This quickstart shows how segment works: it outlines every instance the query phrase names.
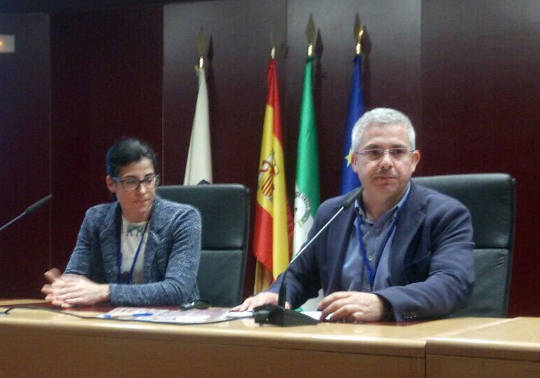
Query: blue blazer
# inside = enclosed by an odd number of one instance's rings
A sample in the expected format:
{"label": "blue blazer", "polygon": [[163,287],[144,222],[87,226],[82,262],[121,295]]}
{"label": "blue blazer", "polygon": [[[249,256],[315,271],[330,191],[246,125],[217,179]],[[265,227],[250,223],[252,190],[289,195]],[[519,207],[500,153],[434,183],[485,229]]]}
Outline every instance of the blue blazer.
{"label": "blue blazer", "polygon": [[[473,241],[473,232],[470,214],[466,207],[456,200],[430,189],[411,183],[410,199],[405,203],[390,249],[389,279],[381,284],[375,286],[373,292],[386,299],[392,308],[393,317],[398,321],[444,316],[466,305],[467,300],[472,290],[474,280]],[[325,296],[333,292],[347,290],[341,286],[341,277],[347,246],[351,233],[355,232],[353,223],[356,215],[354,206],[349,206],[329,227],[290,267],[287,276],[287,299],[295,309],[308,299],[316,296],[321,287]],[[326,200],[320,207],[309,235],[309,239],[334,215],[341,205],[346,195]],[[282,276],[268,290],[278,292]]]}
{"label": "blue blazer", "polygon": [[145,284],[117,284],[118,267],[117,262],[120,241],[121,213],[120,205],[116,202],[101,204],[88,209],[79,233],[76,245],[66,268],[65,272],[85,276],[97,283],[110,283],[110,301],[113,306],[124,305],[138,306],[149,305],[177,305],[198,299],[197,276],[201,251],[201,219],[199,213],[193,207],[164,200],[156,196],[153,211],[148,230],[148,236],[143,265]]}

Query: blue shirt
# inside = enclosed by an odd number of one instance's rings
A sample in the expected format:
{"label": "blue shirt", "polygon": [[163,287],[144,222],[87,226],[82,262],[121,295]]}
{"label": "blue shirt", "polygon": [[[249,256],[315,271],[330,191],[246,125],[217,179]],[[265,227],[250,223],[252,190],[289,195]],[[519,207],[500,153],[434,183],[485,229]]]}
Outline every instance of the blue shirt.
{"label": "blue shirt", "polygon": [[[410,184],[408,184],[406,191],[400,200],[395,206],[388,210],[376,221],[369,220],[366,215],[364,210],[357,200],[355,203],[355,208],[358,215],[355,219],[354,224],[354,232],[350,232],[341,278],[341,285],[344,291],[356,291],[371,292],[389,286],[388,280],[389,278],[389,252],[395,232],[395,227],[384,246],[383,245],[387,236],[391,229],[399,210],[405,202],[410,190]],[[374,284],[372,289],[369,279],[369,275],[363,260],[358,239],[358,227],[361,227],[366,254],[370,265],[376,272]],[[378,266],[374,265],[379,260]]]}

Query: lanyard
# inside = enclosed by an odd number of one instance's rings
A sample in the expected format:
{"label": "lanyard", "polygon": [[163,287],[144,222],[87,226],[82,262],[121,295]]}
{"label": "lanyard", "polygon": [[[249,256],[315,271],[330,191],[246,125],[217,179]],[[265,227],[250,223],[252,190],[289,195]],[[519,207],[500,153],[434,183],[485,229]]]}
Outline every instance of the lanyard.
{"label": "lanyard", "polygon": [[367,252],[364,244],[363,237],[362,227],[363,220],[361,216],[358,217],[360,222],[357,228],[357,232],[360,250],[362,256],[362,260],[367,271],[370,284],[370,288],[373,289],[375,278],[377,271],[379,262],[385,248],[391,236],[395,230],[398,222],[401,215],[402,210],[406,203],[408,199],[410,194],[410,189],[405,200],[399,208],[390,228],[390,229],[384,239],[380,252],[377,256],[376,260],[373,267],[371,265],[368,260],[367,256]]}
{"label": "lanyard", "polygon": [[134,270],[139,254],[141,247],[143,243],[146,231],[150,222],[151,214],[143,230],[142,235],[137,248],[129,273],[126,278],[123,273],[122,275],[121,269],[122,261],[122,254],[121,250],[122,246],[121,236],[122,232],[122,227],[120,227],[120,231],[119,246],[117,256],[117,283],[121,284],[122,283],[131,284]]}

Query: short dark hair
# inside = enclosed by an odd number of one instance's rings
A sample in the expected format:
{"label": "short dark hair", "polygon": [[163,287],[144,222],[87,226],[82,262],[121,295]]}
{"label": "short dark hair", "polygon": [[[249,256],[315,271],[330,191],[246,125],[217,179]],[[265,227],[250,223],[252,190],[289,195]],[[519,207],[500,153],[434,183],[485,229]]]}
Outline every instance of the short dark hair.
{"label": "short dark hair", "polygon": [[135,138],[123,138],[109,148],[106,154],[106,171],[108,176],[117,177],[121,168],[135,162],[137,162],[144,158],[148,158],[152,163],[156,173],[158,170],[158,164],[155,152],[152,149],[149,145]]}

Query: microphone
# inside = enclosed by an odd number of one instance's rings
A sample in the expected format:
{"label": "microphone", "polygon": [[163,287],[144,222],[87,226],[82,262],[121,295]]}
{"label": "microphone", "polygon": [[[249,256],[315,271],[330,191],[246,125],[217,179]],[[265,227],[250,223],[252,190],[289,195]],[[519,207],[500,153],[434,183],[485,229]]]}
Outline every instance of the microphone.
{"label": "microphone", "polygon": [[312,238],[305,243],[295,256],[289,263],[283,274],[278,296],[278,305],[266,305],[260,306],[254,309],[255,321],[261,325],[266,323],[281,326],[287,326],[308,325],[317,324],[319,321],[307,315],[285,308],[286,296],[286,277],[291,265],[328,227],[331,223],[361,195],[363,187],[359,187],[348,194],[337,211],[320,229]]}
{"label": "microphone", "polygon": [[48,194],[48,195],[44,197],[38,201],[28,207],[20,214],[7,223],[0,227],[0,232],[14,223],[18,220],[33,212],[44,205],[48,202],[49,202],[52,197],[52,194]]}

